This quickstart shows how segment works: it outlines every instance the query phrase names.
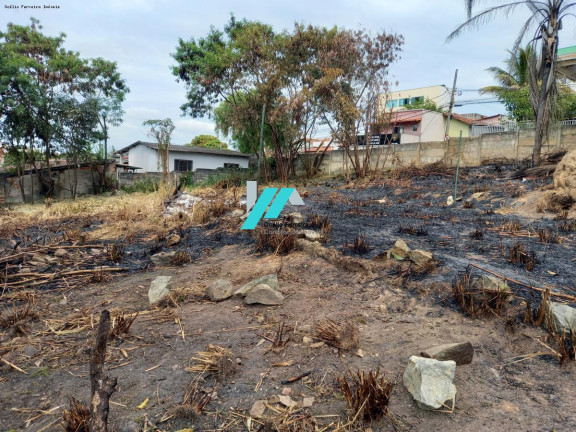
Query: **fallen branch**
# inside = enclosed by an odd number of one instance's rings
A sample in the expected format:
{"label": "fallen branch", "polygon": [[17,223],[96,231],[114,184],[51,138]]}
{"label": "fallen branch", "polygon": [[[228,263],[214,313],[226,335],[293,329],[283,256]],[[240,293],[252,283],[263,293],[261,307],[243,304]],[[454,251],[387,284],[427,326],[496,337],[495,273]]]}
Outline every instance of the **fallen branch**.
{"label": "fallen branch", "polygon": [[95,347],[90,350],[90,369],[91,391],[90,416],[89,424],[91,432],[107,432],[107,424],[109,409],[109,399],[116,388],[117,382],[117,378],[111,378],[103,373],[103,369],[106,353],[107,343],[110,332],[110,314],[108,310],[104,310],[101,314],[96,339]]}
{"label": "fallen branch", "polygon": [[[502,275],[472,263],[469,264],[469,265],[478,269],[484,271],[493,275],[505,281],[509,281],[513,283],[536,291],[546,293],[546,289],[539,288]],[[576,296],[566,295],[568,294],[557,293],[550,291],[549,295],[555,297],[564,299],[576,303]]]}

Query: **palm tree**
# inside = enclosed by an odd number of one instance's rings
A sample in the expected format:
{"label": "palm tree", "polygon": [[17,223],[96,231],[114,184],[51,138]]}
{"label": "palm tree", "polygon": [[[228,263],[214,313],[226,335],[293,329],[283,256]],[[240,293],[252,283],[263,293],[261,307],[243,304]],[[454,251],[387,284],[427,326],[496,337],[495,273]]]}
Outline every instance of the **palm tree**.
{"label": "palm tree", "polygon": [[[556,93],[555,77],[558,45],[559,31],[562,27],[562,20],[571,14],[571,10],[576,4],[567,0],[529,0],[509,1],[493,0],[497,5],[488,8],[474,15],[472,13],[474,5],[480,0],[465,0],[468,19],[454,30],[448,37],[448,41],[460,36],[465,30],[476,27],[499,14],[509,15],[520,6],[527,6],[532,14],[523,25],[514,44],[512,52],[517,52],[522,40],[531,36],[529,42],[535,51],[540,53],[535,62],[528,67],[529,73],[530,98],[533,109],[536,115],[536,122],[535,139],[532,157],[532,164],[536,166],[540,165],[540,156],[543,139],[548,129],[550,109]],[[534,33],[529,32],[535,28]]]}
{"label": "palm tree", "polygon": [[529,68],[530,62],[533,57],[533,50],[531,44],[524,48],[519,48],[516,54],[515,52],[508,50],[510,57],[506,62],[507,70],[497,67],[491,67],[486,70],[492,74],[499,85],[495,86],[490,86],[484,87],[479,90],[480,93],[491,93],[497,96],[504,91],[514,91],[529,85]]}

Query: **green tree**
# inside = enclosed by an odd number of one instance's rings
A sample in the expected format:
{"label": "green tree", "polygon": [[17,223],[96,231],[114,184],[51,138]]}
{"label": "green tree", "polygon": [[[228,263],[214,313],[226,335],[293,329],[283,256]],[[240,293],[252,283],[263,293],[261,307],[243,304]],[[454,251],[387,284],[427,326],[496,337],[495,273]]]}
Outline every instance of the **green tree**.
{"label": "green tree", "polygon": [[227,144],[219,140],[219,138],[212,135],[202,134],[193,138],[189,145],[189,146],[210,148],[223,149],[228,149]]}
{"label": "green tree", "polygon": [[163,120],[148,120],[143,122],[143,126],[150,126],[149,136],[156,139],[164,180],[167,182],[169,178],[169,149],[171,142],[171,135],[175,127],[170,117]]}
{"label": "green tree", "polygon": [[[16,138],[28,156],[25,161],[33,165],[47,196],[52,196],[54,183],[49,170],[52,157],[58,152],[69,154],[76,152],[80,133],[73,131],[72,122],[85,128],[88,124],[86,120],[103,109],[94,107],[104,105],[105,98],[112,98],[121,103],[128,90],[116,69],[116,64],[102,59],[84,59],[76,52],[63,49],[65,33],[55,37],[43,35],[39,21],[32,17],[30,26],[8,24],[6,32],[0,32],[0,118],[4,126],[12,129],[6,132]],[[103,136],[83,129],[81,133],[84,138],[99,139]],[[37,165],[36,149],[42,149],[44,171]],[[97,130],[99,122],[89,122],[92,128]],[[86,112],[78,113],[79,108]]]}
{"label": "green tree", "polygon": [[[484,94],[493,94],[505,105],[509,115],[518,122],[535,120],[537,112],[534,111],[530,98],[530,65],[536,62],[535,54],[531,45],[524,48],[519,48],[516,54],[509,50],[509,57],[506,62],[506,70],[499,67],[492,67],[487,70],[493,74],[498,85],[485,87],[479,90]],[[576,94],[566,85],[562,83],[557,79],[554,85],[556,89],[553,101],[550,105],[549,119],[554,122],[574,117],[574,106],[576,99]]]}
{"label": "green tree", "polygon": [[442,113],[443,111],[434,101],[428,98],[427,98],[423,100],[418,100],[413,103],[407,104],[406,104],[402,107],[407,110],[418,109],[422,109],[426,110],[439,112]]}
{"label": "green tree", "polygon": [[255,153],[260,139],[260,127],[262,108],[266,109],[264,139],[268,148],[274,155],[276,170],[281,180],[285,182],[294,171],[294,163],[299,151],[313,134],[320,122],[329,124],[334,134],[346,135],[346,142],[353,143],[367,97],[375,88],[374,83],[387,74],[389,64],[395,60],[401,42],[399,38],[382,34],[372,37],[362,31],[352,31],[295,24],[293,30],[276,33],[266,24],[244,20],[238,22],[233,16],[223,31],[212,29],[206,38],[184,42],[181,38],[174,57],[178,64],[172,72],[187,85],[187,102],[182,107],[185,114],[197,117],[214,113],[219,131],[232,137],[242,151]]}
{"label": "green tree", "polygon": [[[494,1],[497,5],[486,9],[473,16],[472,12],[474,6],[479,0],[465,0],[468,18],[464,23],[460,25],[448,36],[448,40],[458,37],[463,31],[477,26],[499,14],[507,16],[520,6],[527,6],[532,13],[520,30],[512,51],[517,52],[518,48],[527,35],[531,37],[530,42],[535,53],[538,53],[536,61],[529,65],[529,77],[530,99],[536,120],[535,139],[532,158],[532,164],[536,166],[540,165],[541,159],[541,149],[544,138],[549,128],[551,109],[556,99],[557,91],[555,75],[557,68],[557,57],[559,34],[564,19],[573,14],[573,10],[576,4],[565,0],[547,0],[537,1],[531,0],[513,1]],[[529,33],[532,28],[536,28],[535,33]]]}

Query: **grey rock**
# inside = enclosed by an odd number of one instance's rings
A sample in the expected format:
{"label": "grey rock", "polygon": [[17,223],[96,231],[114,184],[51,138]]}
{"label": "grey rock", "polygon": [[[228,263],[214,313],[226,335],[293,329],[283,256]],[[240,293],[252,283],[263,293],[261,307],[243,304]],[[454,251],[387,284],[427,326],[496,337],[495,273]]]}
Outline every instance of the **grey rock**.
{"label": "grey rock", "polygon": [[387,251],[387,258],[393,258],[401,260],[408,258],[411,250],[408,246],[405,241],[401,239],[397,239],[393,247]]}
{"label": "grey rock", "polygon": [[159,266],[164,265],[170,265],[176,254],[176,251],[172,251],[170,252],[161,252],[151,256],[151,260],[155,263],[154,264]]}
{"label": "grey rock", "polygon": [[451,408],[455,402],[456,388],[453,383],[456,367],[456,361],[442,361],[414,356],[411,356],[407,367],[403,376],[403,383],[410,393],[421,409],[432,410],[447,406]]}
{"label": "grey rock", "polygon": [[433,254],[430,252],[422,250],[413,250],[409,252],[409,259],[415,264],[421,267],[426,267],[433,264],[434,262]]}
{"label": "grey rock", "polygon": [[477,290],[482,290],[480,289],[496,291],[502,290],[505,291],[510,291],[506,281],[497,278],[492,276],[483,275],[473,279],[472,284],[471,282],[471,287]]}
{"label": "grey rock", "polygon": [[299,224],[303,222],[303,217],[301,213],[297,212],[292,212],[287,215],[287,220],[292,223],[297,224]]}
{"label": "grey rock", "polygon": [[576,334],[576,309],[567,305],[551,302],[550,301],[547,311],[550,321],[555,328],[551,329],[569,336],[573,330]]}
{"label": "grey rock", "polygon": [[484,194],[484,192],[477,192],[473,194],[468,198],[467,197],[466,202],[470,202],[475,200],[479,200]]}
{"label": "grey rock", "polygon": [[302,230],[300,233],[301,236],[306,239],[310,241],[318,241],[320,240],[322,236],[317,232],[313,230]]}
{"label": "grey rock", "polygon": [[25,355],[30,358],[35,356],[39,351],[39,349],[34,346],[30,345],[29,345],[25,347],[23,351],[24,355]]}
{"label": "grey rock", "polygon": [[273,289],[269,286],[265,284],[258,284],[247,295],[244,300],[246,304],[278,305],[283,304],[285,300],[284,296],[280,292]]}
{"label": "grey rock", "polygon": [[68,252],[64,249],[60,248],[56,250],[54,254],[55,257],[62,258],[68,256]]}
{"label": "grey rock", "polygon": [[421,353],[422,357],[430,358],[442,361],[451,360],[455,361],[457,366],[468,364],[472,362],[474,354],[474,348],[470,342],[464,342],[460,343],[454,343],[435,346],[426,350]]}
{"label": "grey rock", "polygon": [[263,416],[266,409],[266,401],[264,400],[257,400],[253,405],[250,411],[250,416],[254,418],[260,418]]}
{"label": "grey rock", "polygon": [[271,288],[275,290],[279,290],[279,286],[278,279],[276,273],[272,273],[274,274],[269,274],[255,279],[246,284],[234,293],[236,295],[246,296],[253,288],[260,284],[266,284]]}
{"label": "grey rock", "polygon": [[172,276],[157,276],[151,283],[148,293],[149,301],[151,305],[156,303],[166,298],[170,293]]}
{"label": "grey rock", "polygon": [[215,301],[221,301],[226,299],[232,296],[233,292],[233,287],[231,281],[222,279],[219,279],[210,284],[206,290],[206,295],[210,300]]}

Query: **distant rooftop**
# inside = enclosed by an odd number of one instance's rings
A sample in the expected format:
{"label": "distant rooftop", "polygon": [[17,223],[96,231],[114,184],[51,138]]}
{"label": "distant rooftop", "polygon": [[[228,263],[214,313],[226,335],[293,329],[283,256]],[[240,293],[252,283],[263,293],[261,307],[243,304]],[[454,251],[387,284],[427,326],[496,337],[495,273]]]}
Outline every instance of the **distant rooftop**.
{"label": "distant rooftop", "polygon": [[[212,148],[201,147],[197,147],[185,145],[170,145],[169,150],[172,152],[193,153],[210,154],[226,156],[230,156],[245,157],[249,158],[251,155],[244,154],[236,151]],[[158,144],[147,142],[137,141],[129,145],[120,150],[117,151],[118,154],[124,153],[130,149],[139,145],[143,145],[149,148],[153,149],[158,150]]]}
{"label": "distant rooftop", "polygon": [[576,46],[569,46],[571,47],[566,47],[558,49],[557,53],[559,57],[562,56],[564,56],[572,54],[576,54]]}

